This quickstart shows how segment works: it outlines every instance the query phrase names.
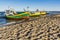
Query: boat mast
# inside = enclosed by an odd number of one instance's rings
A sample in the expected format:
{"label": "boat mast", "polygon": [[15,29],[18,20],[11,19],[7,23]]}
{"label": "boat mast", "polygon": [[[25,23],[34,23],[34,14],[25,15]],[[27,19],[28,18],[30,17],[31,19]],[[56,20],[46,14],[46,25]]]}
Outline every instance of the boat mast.
{"label": "boat mast", "polygon": [[29,11],[29,6],[27,6],[27,11]]}
{"label": "boat mast", "polygon": [[24,12],[26,11],[25,8],[23,8]]}
{"label": "boat mast", "polygon": [[36,9],[36,12],[39,12],[39,9]]}

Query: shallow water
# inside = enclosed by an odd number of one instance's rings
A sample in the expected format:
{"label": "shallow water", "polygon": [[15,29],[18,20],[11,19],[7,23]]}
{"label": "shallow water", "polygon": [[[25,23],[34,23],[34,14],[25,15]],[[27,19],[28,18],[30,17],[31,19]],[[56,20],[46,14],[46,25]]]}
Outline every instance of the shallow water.
{"label": "shallow water", "polygon": [[3,24],[7,23],[5,18],[0,18],[0,25]]}

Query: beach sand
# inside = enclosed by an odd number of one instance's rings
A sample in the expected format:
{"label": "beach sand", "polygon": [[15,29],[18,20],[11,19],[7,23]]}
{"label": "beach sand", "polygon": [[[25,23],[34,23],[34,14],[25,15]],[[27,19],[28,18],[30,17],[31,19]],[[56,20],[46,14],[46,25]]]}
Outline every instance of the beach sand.
{"label": "beach sand", "polygon": [[56,15],[52,16],[39,17],[36,19],[31,21],[27,21],[22,23],[17,24],[4,27],[0,28],[0,40],[60,40],[60,16]]}

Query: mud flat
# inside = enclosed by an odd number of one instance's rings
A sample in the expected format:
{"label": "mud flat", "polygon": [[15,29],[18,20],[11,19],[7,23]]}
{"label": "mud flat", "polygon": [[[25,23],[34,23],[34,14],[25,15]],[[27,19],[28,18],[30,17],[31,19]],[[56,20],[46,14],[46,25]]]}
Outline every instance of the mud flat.
{"label": "mud flat", "polygon": [[29,21],[23,22],[24,23],[19,23],[14,25],[10,25],[5,27],[0,28],[0,40],[50,40],[48,39],[53,40],[60,40],[60,17],[59,19],[60,15],[59,17],[57,17],[54,15],[52,16],[48,16],[42,17],[42,16],[37,18],[37,19]]}

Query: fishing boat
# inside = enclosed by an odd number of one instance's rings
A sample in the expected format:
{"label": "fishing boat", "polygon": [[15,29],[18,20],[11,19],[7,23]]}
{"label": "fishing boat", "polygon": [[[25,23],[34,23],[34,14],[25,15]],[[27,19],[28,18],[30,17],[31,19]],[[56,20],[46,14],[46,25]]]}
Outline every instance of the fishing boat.
{"label": "fishing boat", "polygon": [[25,19],[29,19],[29,14],[27,13],[19,13],[19,14],[12,10],[6,10],[5,14],[7,19],[12,20],[16,20]]}
{"label": "fishing boat", "polygon": [[44,11],[39,11],[37,8],[36,12],[31,13],[30,16],[31,17],[37,17],[41,15],[46,15],[46,12]]}

